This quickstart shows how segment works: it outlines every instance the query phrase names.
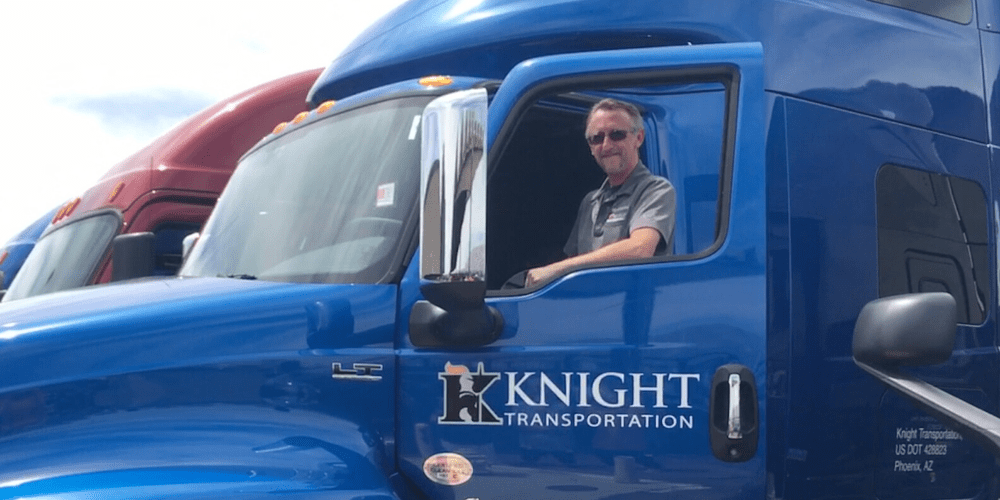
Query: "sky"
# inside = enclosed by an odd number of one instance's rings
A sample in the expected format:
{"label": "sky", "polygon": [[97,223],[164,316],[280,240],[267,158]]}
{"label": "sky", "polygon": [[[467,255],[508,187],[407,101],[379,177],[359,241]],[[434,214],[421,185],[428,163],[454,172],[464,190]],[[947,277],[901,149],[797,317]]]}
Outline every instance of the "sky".
{"label": "sky", "polygon": [[4,98],[0,100],[0,243],[5,242],[55,207],[80,195],[110,168],[187,117],[220,100],[264,82],[309,69],[325,67],[364,29],[397,6],[404,0],[299,0],[261,1],[175,0],[170,2],[47,0],[6,2],[0,20],[0,60]]}

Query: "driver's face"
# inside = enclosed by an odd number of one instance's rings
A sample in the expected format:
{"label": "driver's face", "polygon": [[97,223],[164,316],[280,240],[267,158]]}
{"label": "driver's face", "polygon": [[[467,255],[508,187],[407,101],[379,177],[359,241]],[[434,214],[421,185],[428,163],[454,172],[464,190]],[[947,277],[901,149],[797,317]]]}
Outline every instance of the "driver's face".
{"label": "driver's face", "polygon": [[[644,130],[633,131],[632,121],[626,112],[621,110],[606,110],[602,109],[596,111],[592,116],[586,127],[586,135],[593,156],[602,169],[608,176],[614,186],[624,181],[638,163],[639,159],[639,148],[642,144],[644,139]],[[625,137],[619,140],[615,140],[611,137],[613,132],[626,132]],[[589,139],[595,136],[604,138],[598,144],[591,144]]]}

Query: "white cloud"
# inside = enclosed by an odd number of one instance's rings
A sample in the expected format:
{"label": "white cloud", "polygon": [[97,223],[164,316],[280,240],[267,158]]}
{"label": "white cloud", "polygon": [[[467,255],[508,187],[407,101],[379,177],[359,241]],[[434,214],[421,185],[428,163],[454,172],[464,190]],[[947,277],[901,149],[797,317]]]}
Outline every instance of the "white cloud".
{"label": "white cloud", "polygon": [[[0,101],[0,148],[4,158],[0,173],[0,243],[4,242],[52,208],[82,193],[112,166],[183,119],[177,109],[195,112],[189,108],[201,98],[205,106],[258,84],[307,69],[324,67],[362,30],[404,0],[366,0],[361,7],[341,1],[320,0],[242,1],[179,0],[167,3],[103,0],[87,2],[45,0],[5,4],[0,23],[0,59],[3,65],[5,98]],[[129,106],[135,106],[144,95],[155,110],[148,119],[130,122]]]}

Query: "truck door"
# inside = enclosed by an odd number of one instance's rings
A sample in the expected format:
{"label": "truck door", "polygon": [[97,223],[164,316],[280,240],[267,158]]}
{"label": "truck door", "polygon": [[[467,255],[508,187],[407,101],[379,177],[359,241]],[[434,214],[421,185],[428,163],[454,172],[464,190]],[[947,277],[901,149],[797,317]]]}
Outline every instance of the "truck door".
{"label": "truck door", "polygon": [[[439,342],[414,341],[421,319],[416,319],[416,272],[403,281],[404,306],[400,343],[398,460],[401,473],[418,489],[431,498],[700,498],[763,497],[765,488],[765,370],[766,290],[762,56],[758,44],[726,44],[559,55],[525,62],[511,71],[491,100],[487,130],[489,191],[485,207],[485,304],[503,320],[494,340],[449,343],[449,324],[434,324],[429,330],[443,332]],[[583,133],[589,106],[609,96],[638,106],[646,128],[641,160],[653,173],[666,177],[676,190],[675,235],[669,255],[574,269],[538,286],[511,289],[504,286],[511,274],[558,259],[584,193],[600,186],[604,175],[591,157]],[[471,202],[465,221],[481,218]]]}

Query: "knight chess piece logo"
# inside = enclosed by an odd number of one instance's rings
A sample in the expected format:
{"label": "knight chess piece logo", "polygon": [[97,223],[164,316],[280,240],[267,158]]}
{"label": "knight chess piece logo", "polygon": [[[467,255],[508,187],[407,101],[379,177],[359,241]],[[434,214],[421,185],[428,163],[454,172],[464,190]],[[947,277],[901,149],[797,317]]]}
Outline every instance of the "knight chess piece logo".
{"label": "knight chess piece logo", "polygon": [[437,420],[443,424],[497,425],[502,425],[501,420],[483,398],[485,391],[500,377],[501,373],[494,373],[484,372],[483,363],[479,363],[476,372],[471,372],[465,365],[452,365],[449,361],[445,366],[445,371],[439,374],[439,379],[443,381],[444,391],[444,415]]}

